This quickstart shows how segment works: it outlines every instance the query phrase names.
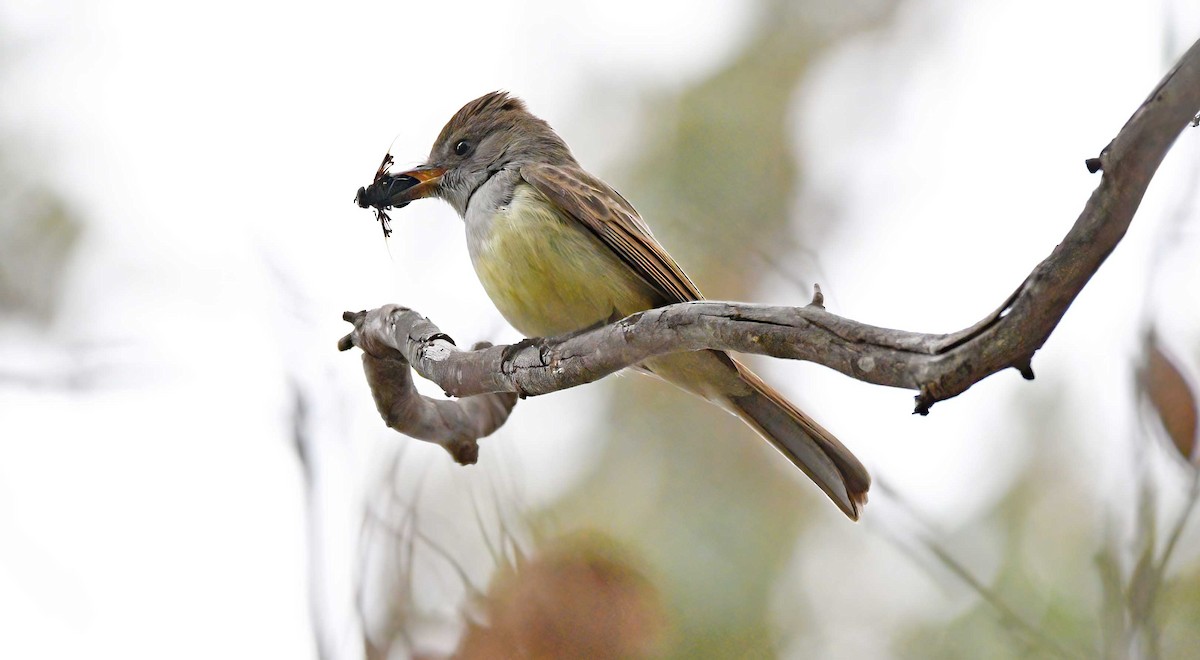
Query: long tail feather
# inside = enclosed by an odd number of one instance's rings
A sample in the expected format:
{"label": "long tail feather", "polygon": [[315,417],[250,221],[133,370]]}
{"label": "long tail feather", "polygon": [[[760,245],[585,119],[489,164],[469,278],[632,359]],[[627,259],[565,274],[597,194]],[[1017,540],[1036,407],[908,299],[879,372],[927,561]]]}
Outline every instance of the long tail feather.
{"label": "long tail feather", "polygon": [[734,412],[767,439],[807,475],[852,519],[857,520],[867,500],[870,478],[866,469],[850,451],[830,433],[741,364],[736,364],[741,377],[752,389],[751,394],[728,397]]}

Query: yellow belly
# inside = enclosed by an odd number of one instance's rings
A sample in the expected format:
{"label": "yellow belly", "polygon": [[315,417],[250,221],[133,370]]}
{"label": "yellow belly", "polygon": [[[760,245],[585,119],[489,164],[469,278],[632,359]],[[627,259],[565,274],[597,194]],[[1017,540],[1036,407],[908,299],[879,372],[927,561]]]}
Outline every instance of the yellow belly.
{"label": "yellow belly", "polygon": [[565,216],[530,185],[517,185],[512,202],[493,216],[489,226],[469,239],[472,262],[483,287],[506,320],[526,336],[552,336],[587,328],[655,306],[656,297],[652,289],[598,239],[574,220]]}

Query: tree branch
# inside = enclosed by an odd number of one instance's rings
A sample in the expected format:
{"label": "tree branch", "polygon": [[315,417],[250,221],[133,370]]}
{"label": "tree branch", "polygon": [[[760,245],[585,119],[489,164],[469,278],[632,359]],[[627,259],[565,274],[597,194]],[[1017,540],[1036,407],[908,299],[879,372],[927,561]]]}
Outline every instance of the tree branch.
{"label": "tree branch", "polygon": [[[604,327],[563,337],[525,340],[516,344],[461,351],[434,324],[410,309],[389,304],[369,312],[346,313],[343,318],[355,324],[354,331],[339,342],[339,350],[361,347],[373,393],[388,425],[408,435],[437,441],[474,462],[474,439],[494,431],[506,418],[516,398],[547,393],[587,383],[654,356],[675,352],[716,349],[811,361],[865,382],[917,390],[915,413],[925,415],[936,402],[959,395],[984,377],[1010,367],[1032,380],[1031,358],[1050,336],[1072,302],[1123,237],[1156,170],[1177,136],[1192,122],[1200,108],[1200,40],[1161,81],[1099,156],[1085,162],[1090,171],[1103,171],[1102,179],[1068,234],[996,310],[969,328],[948,334],[925,334],[870,326],[827,312],[818,287],[811,304],[802,308],[701,301],[648,310]],[[433,401],[414,393],[408,364],[451,396],[468,397],[457,401]],[[476,400],[477,395],[499,396],[507,392],[511,398]]]}
{"label": "tree branch", "polygon": [[[388,426],[408,436],[438,444],[447,450],[458,464],[474,464],[478,458],[477,439],[489,435],[504,424],[516,403],[517,396],[510,392],[489,391],[457,401],[438,400],[423,396],[416,389],[411,376],[409,361],[377,339],[385,336],[382,309],[369,312],[345,313],[342,318],[355,324],[355,332],[339,341],[339,350],[348,350],[353,344],[364,348],[363,361],[365,374],[378,410]],[[437,332],[434,341],[453,349],[453,342]],[[491,344],[481,343],[474,346],[473,352],[486,350]]]}

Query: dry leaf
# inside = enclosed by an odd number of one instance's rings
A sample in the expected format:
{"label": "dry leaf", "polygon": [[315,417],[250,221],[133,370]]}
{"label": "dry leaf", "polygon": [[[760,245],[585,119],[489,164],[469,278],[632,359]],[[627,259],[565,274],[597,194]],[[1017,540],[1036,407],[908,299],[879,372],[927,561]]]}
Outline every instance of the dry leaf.
{"label": "dry leaf", "polygon": [[635,567],[629,556],[599,534],[582,534],[549,543],[515,570],[502,571],[486,593],[486,625],[471,625],[455,657],[461,660],[520,657],[538,660],[557,658],[646,658],[662,656],[667,617],[657,589]]}
{"label": "dry leaf", "polygon": [[1154,334],[1147,339],[1147,361],[1140,375],[1141,386],[1174,446],[1184,460],[1195,465],[1198,458],[1197,451],[1197,402],[1195,393],[1182,372],[1171,358],[1161,350]]}

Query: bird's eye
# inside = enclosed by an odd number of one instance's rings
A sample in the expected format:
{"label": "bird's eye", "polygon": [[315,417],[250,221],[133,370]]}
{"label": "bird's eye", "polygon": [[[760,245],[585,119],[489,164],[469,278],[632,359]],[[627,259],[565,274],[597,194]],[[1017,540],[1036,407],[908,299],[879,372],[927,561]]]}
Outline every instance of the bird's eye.
{"label": "bird's eye", "polygon": [[455,154],[459,156],[465,156],[471,151],[474,145],[470,140],[460,140],[454,147]]}

